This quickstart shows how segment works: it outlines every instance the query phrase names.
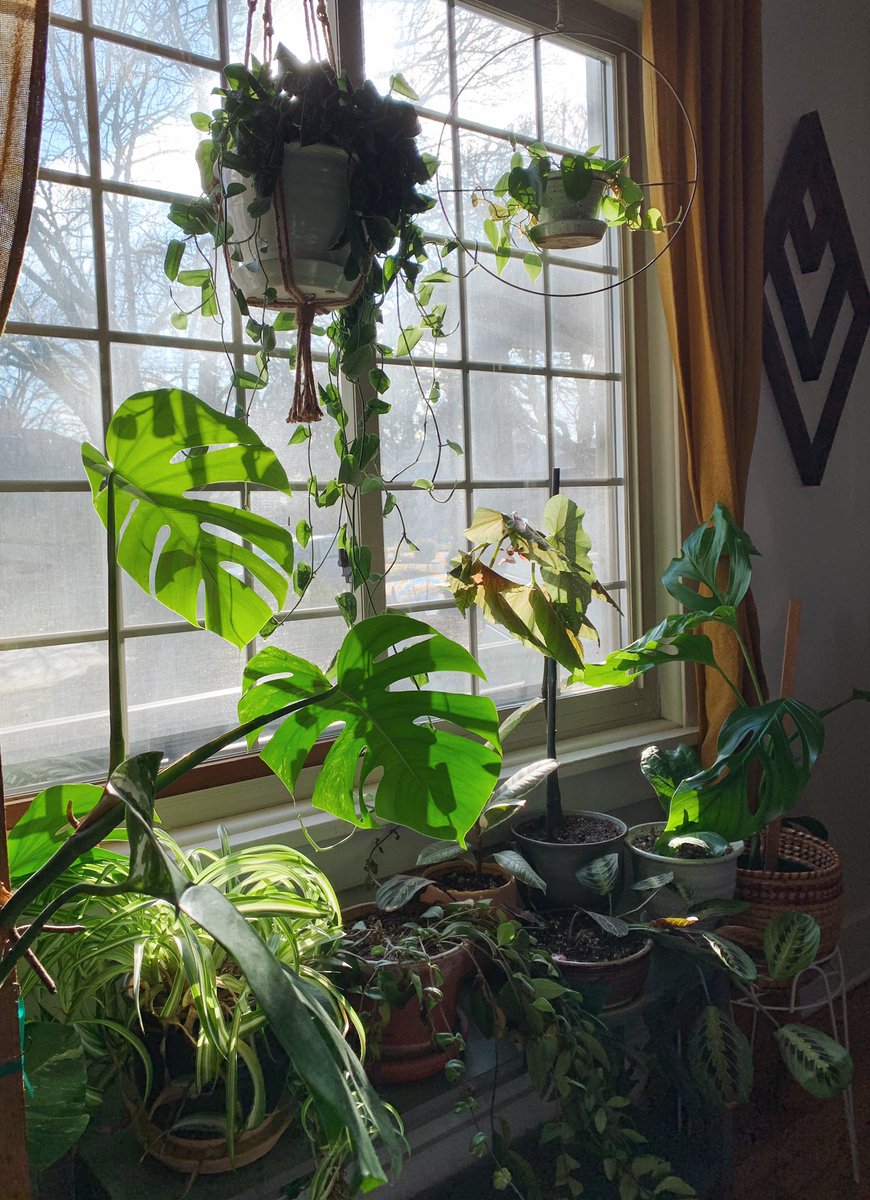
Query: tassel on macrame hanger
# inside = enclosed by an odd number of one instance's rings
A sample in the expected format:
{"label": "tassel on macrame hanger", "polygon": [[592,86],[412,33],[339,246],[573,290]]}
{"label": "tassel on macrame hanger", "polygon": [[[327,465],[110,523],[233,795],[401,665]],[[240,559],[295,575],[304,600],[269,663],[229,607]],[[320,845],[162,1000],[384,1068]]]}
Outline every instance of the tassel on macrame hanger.
{"label": "tassel on macrame hanger", "polygon": [[317,388],[313,367],[311,351],[311,337],[313,323],[318,310],[314,304],[304,302],[297,310],[297,351],[295,385],[292,405],[287,417],[287,423],[312,423],[320,420],[323,415],[317,400]]}

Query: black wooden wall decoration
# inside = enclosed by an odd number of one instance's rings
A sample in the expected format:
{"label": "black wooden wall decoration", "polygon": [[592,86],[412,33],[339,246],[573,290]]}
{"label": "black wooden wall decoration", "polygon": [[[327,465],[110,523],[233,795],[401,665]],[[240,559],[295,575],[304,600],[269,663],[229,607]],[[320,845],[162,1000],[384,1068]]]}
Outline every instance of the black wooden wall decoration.
{"label": "black wooden wall decoration", "polygon": [[[853,314],[829,387],[824,407],[814,437],[810,437],[798,398],[798,384],[793,380],[766,297],[763,316],[763,353],[766,370],[802,483],[809,486],[820,484],[870,324],[870,297],[818,112],[802,115],[790,140],[766,214],[764,250],[765,281],[771,278],[802,382],[819,380],[843,304],[849,302]],[[785,250],[789,233],[803,275],[818,271],[828,245],[835,265],[814,329],[810,331]],[[816,214],[811,227],[803,203],[808,192]]]}

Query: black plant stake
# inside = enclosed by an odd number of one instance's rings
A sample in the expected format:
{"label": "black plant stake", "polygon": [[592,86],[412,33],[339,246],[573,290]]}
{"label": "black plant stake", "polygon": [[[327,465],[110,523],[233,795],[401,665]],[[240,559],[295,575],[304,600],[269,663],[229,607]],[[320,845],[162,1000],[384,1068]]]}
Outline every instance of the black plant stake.
{"label": "black plant stake", "polygon": [[[546,657],[545,662],[543,694],[545,708],[547,739],[547,757],[556,759],[556,731],[557,661],[551,657]],[[555,842],[563,820],[558,770],[554,770],[547,776],[546,793],[546,841]],[[554,467],[552,472],[551,495],[556,496],[560,491],[560,468]]]}

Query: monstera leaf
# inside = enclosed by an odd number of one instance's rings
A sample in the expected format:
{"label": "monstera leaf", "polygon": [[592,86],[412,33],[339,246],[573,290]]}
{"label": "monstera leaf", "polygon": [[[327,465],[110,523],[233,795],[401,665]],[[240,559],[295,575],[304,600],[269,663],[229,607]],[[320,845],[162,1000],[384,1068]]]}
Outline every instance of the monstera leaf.
{"label": "monstera leaf", "polygon": [[[378,821],[395,822],[430,837],[463,842],[493,791],[501,766],[497,711],[489,698],[424,689],[391,690],[392,686],[435,671],[457,671],[481,677],[484,673],[466,649],[422,622],[400,614],[385,614],[360,623],[348,632],[336,659],[334,682],[312,664],[276,647],[267,647],[252,659],[245,671],[238,716],[244,722],[278,710],[299,697],[317,695],[315,703],[280,725],[260,755],[291,791],[315,741],[332,723],[342,725],[319,771],[311,803],[359,827],[373,827]],[[362,788],[378,768],[383,774],[373,786],[373,807]],[[456,732],[433,721],[446,722],[463,732]]]}
{"label": "monstera leaf", "polygon": [[[122,763],[105,786],[104,799],[113,801],[119,815],[124,811],[130,851],[128,879],[109,885],[78,882],[40,912],[15,946],[11,947],[0,962],[0,984],[60,904],[73,902],[79,895],[99,896],[101,892],[137,892],[162,899],[202,927],[235,960],[296,1073],[306,1085],[328,1138],[348,1136],[352,1149],[353,1185],[367,1191],[387,1180],[372,1139],[378,1138],[387,1152],[393,1172],[400,1166],[404,1142],[389,1114],[371,1086],[360,1063],[317,991],[280,961],[223,892],[209,883],[195,883],[187,878],[158,839],[154,829],[154,803],[161,752],[142,754]],[[90,848],[92,832],[85,823],[67,839],[66,846]]]}
{"label": "monstera leaf", "polygon": [[[458,608],[463,613],[474,603],[491,623],[501,626],[515,639],[554,659],[571,672],[581,672],[584,660],[583,638],[599,639],[596,630],[585,614],[594,593],[614,603],[597,580],[588,553],[592,540],[582,527],[584,513],[573,501],[562,495],[551,497],[544,509],[545,533],[534,528],[516,514],[507,515],[484,507],[476,510],[472,525],[464,532],[474,545],[473,551],[460,553],[447,577]],[[494,561],[503,547],[512,566],[517,556],[533,568],[530,583],[519,582],[496,569]]]}
{"label": "monstera leaf", "polygon": [[665,812],[669,810],[670,801],[677,786],[685,779],[702,771],[702,765],[696,750],[691,745],[679,744],[671,750],[654,745],[646,747],[642,753],[640,761],[641,772],[651,785],[662,802]]}
{"label": "monstera leaf", "polygon": [[654,667],[675,662],[689,662],[717,668],[711,641],[707,635],[696,631],[700,626],[713,621],[736,629],[736,612],[732,607],[724,606],[709,611],[675,614],[668,617],[629,645],[611,652],[602,664],[589,664],[572,680],[592,686],[624,686],[633,682],[637,676]]}
{"label": "monstera leaf", "polygon": [[[670,563],[661,579],[666,589],[686,610],[693,612],[711,612],[721,606],[737,607],[749,589],[751,578],[751,556],[759,554],[747,534],[741,529],[725,506],[717,503],[709,520],[694,531],[684,541],[681,554]],[[698,588],[703,588],[709,595],[701,594]]]}
{"label": "monstera leaf", "polygon": [[[745,839],[760,831],[771,821],[781,816],[793,806],[806,783],[824,742],[824,726],[821,718],[813,709],[794,699],[779,699],[757,707],[737,709],[723,723],[719,736],[717,758],[710,768],[682,781],[673,793],[668,821],[663,840],[675,832],[714,831],[730,842]],[[750,780],[755,768],[760,769],[755,812],[750,807]]]}
{"label": "monstera leaf", "polygon": [[118,562],[145,591],[193,624],[198,624],[197,606],[201,590],[204,598],[204,626],[239,647],[255,636],[274,611],[245,578],[256,580],[282,607],[293,566],[293,545],[290,533],[262,516],[191,493],[209,487],[247,482],[289,493],[289,483],[276,456],[245,423],[212,409],[196,396],[177,389],[161,389],[132,395],[117,410],[106,433],[106,454],[85,443],[82,456],[98,514],[108,526],[110,494],[114,499],[114,527],[118,532]]}

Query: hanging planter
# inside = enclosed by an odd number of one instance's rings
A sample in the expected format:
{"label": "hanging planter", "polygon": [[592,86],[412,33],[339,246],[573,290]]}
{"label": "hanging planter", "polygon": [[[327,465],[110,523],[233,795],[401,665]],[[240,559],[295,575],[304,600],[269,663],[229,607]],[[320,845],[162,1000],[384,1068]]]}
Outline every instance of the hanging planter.
{"label": "hanging planter", "polygon": [[[345,271],[351,250],[346,242],[339,249],[348,221],[350,160],[344,150],[324,144],[285,146],[281,175],[277,179],[270,209],[255,219],[248,210],[258,202],[253,185],[235,171],[226,171],[227,216],[238,251],[229,268],[232,285],[242,293],[249,305],[286,311],[313,304],[320,311],[330,311],[350,302],[360,290],[363,274],[349,280]],[[241,182],[244,191],[235,191],[233,185]]]}
{"label": "hanging planter", "polygon": [[[327,35],[328,61],[302,62],[281,45],[273,56],[268,32],[262,65],[230,64],[223,70],[227,87],[214,90],[221,103],[211,114],[194,113],[192,122],[209,136],[196,151],[205,195],[197,202],[173,204],[169,217],[192,240],[207,234],[223,255],[237,305],[247,321],[246,332],[259,346],[256,374],[246,373],[240,385],[255,390],[265,385],[276,332],[296,327],[296,381],[289,422],[312,422],[322,417],[311,359],[311,331],[317,314],[336,313],[327,330],[338,367],[353,382],[376,370],[379,359],[377,312],[388,290],[400,279],[412,294],[427,253],[416,217],[435,203],[416,189],[433,175],[437,160],[421,154],[416,141],[420,126],[414,106],[391,95],[381,96],[369,81],[356,88],[336,69]],[[201,288],[203,315],[218,315],[213,272],[180,270],[186,242],[171,241],[165,263],[169,279]],[[267,311],[294,312],[296,322],[283,316],[270,323]],[[392,87],[406,95],[414,95],[398,75]],[[268,3],[263,23],[271,30]],[[312,56],[321,49],[314,41]]]}

